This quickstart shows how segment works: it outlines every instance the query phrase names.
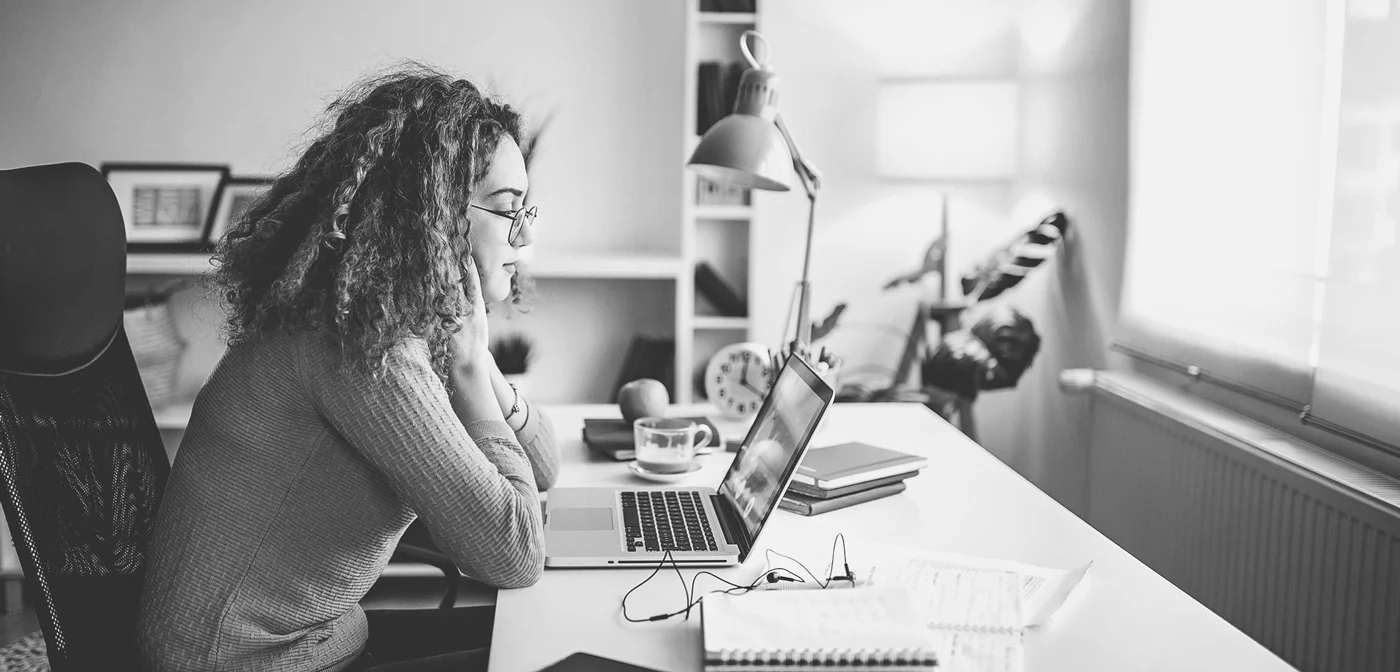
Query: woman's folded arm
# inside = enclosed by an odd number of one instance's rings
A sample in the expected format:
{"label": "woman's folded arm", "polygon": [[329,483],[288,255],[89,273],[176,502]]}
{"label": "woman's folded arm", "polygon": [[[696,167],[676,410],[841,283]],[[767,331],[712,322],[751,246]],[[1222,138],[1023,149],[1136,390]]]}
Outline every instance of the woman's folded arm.
{"label": "woman's folded arm", "polygon": [[543,531],[537,486],[531,461],[504,420],[484,419],[464,425],[456,414],[444,386],[431,367],[426,344],[413,340],[394,350],[383,373],[375,378],[342,365],[338,350],[324,338],[303,338],[302,377],[326,422],[385,477],[392,489],[419,515],[441,549],[468,575],[493,586],[508,588],[528,586],[539,580],[544,563]]}

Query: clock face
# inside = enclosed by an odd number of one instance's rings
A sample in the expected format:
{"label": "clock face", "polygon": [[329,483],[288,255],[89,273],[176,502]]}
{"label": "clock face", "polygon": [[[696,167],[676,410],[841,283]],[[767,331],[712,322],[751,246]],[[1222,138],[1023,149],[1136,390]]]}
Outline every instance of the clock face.
{"label": "clock face", "polygon": [[753,343],[739,343],[725,346],[711,358],[705,372],[705,388],[709,401],[716,406],[722,415],[733,418],[742,418],[756,413],[763,402],[775,375],[767,348]]}

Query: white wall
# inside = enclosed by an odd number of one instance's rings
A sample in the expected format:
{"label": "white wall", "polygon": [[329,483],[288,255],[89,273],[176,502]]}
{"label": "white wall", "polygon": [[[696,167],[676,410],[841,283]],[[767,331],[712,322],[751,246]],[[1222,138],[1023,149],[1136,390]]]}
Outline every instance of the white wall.
{"label": "white wall", "polygon": [[1022,148],[1016,211],[1034,212],[1051,203],[1065,210],[1072,219],[1072,235],[1055,262],[1009,292],[1007,300],[1029,315],[1043,339],[1040,354],[1014,390],[984,393],[976,404],[982,445],[1069,508],[1083,516],[1087,473],[1087,396],[1063,394],[1058,388],[1058,372],[1072,368],[1108,368],[1109,350],[1116,327],[1126,238],[1128,153],[1128,61],[1129,3],[1118,0],[1039,0],[1029,4],[1020,19],[1020,72],[1022,111]]}
{"label": "white wall", "polygon": [[[882,0],[854,4],[845,0],[763,0],[763,30],[773,47],[773,66],[784,81],[780,107],[803,152],[825,173],[813,255],[814,317],[822,317],[837,301],[850,300],[853,307],[841,321],[862,334],[844,338],[841,353],[861,360],[896,361],[902,344],[897,331],[909,329],[908,301],[880,290],[889,277],[917,266],[925,247],[938,234],[938,194],[933,187],[888,184],[877,178],[874,161],[874,91],[885,78],[989,77],[1014,79],[1020,83],[1021,128],[1020,169],[1014,182],[1001,187],[954,188],[949,191],[952,226],[950,264],[955,273],[1016,233],[1029,229],[1052,204],[1065,209],[1075,221],[1074,242],[1056,261],[1008,294],[1005,300],[1030,315],[1043,339],[1041,354],[1015,390],[984,393],[975,406],[981,441],[988,449],[1072,510],[1082,511],[1086,458],[1079,432],[1081,401],[1059,394],[1055,379],[1062,368],[1104,366],[1117,309],[1126,204],[1128,4],[1117,0]],[[798,192],[758,195],[759,221],[755,246],[754,336],[776,345],[793,284],[799,274],[807,204]],[[889,325],[880,329],[855,326],[870,321]]]}
{"label": "white wall", "polygon": [[[882,80],[905,78],[1015,78],[1017,65],[1015,22],[1019,0],[884,0],[856,3],[841,0],[763,0],[762,31],[772,46],[772,66],[782,79],[780,110],[805,157],[823,173],[812,258],[813,318],[824,316],[840,301],[851,305],[829,343],[853,366],[863,366],[876,378],[897,360],[912,319],[917,294],[932,288],[911,288],[890,295],[881,288],[891,277],[918,267],[925,249],[940,234],[940,189],[931,186],[890,183],[877,176],[875,141],[876,93]],[[754,339],[774,345],[782,342],[782,321],[801,270],[802,243],[807,219],[807,203],[795,181],[792,193],[759,192],[755,199],[760,225],[755,232]],[[960,265],[1005,237],[1005,213],[1010,205],[1011,183],[950,189],[951,263]]]}
{"label": "white wall", "polygon": [[[235,173],[268,173],[292,162],[312,121],[336,91],[366,72],[382,69],[403,58],[420,59],[482,83],[538,120],[554,112],[531,177],[541,214],[537,236],[541,249],[679,252],[683,35],[682,3],[647,0],[561,0],[372,2],[368,0],[222,3],[157,0],[79,1],[6,2],[0,27],[0,169],[75,159],[90,163],[124,160],[228,162]],[[605,400],[633,331],[671,331],[671,295],[652,286],[542,281],[540,303],[524,323],[541,342],[538,375],[552,384],[536,393],[539,400]],[[198,384],[218,354],[211,323],[184,325],[197,339],[185,366],[186,387]],[[217,322],[217,311],[197,307],[184,318]],[[571,333],[594,333],[587,350],[579,348]],[[604,315],[622,305],[634,306],[631,313]]]}

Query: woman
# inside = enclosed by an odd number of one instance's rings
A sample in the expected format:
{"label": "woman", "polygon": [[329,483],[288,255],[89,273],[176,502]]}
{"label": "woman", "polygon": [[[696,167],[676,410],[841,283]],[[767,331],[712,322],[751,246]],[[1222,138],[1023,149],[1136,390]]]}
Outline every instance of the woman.
{"label": "woman", "polygon": [[552,484],[558,461],[549,424],[505,381],[488,352],[486,305],[519,299],[518,251],[533,241],[533,209],[521,210],[528,182],[520,149],[521,117],[467,81],[418,68],[362,84],[330,106],[328,127],[232,230],[219,250],[216,280],[228,305],[229,349],[200,393],[174,466],[153,537],[138,627],[143,658],[151,670],[360,670],[402,659],[474,648],[479,651],[438,660],[444,669],[484,668],[492,610],[364,613],[357,603],[378,577],[407,525],[419,517],[440,547],[468,576],[507,589],[534,584],[543,571],[543,535],[538,491]]}

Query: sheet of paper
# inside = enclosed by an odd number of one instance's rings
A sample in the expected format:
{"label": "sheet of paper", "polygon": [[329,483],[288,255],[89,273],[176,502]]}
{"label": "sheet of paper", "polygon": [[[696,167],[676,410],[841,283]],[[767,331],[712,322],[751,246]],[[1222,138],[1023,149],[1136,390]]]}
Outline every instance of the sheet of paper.
{"label": "sheet of paper", "polygon": [[964,570],[936,568],[915,560],[903,564],[887,575],[881,575],[879,586],[884,586],[887,579],[891,587],[909,589],[917,618],[929,628],[964,629],[973,632],[1021,633],[1022,627],[1022,604],[1017,575],[1012,572]]}
{"label": "sheet of paper", "polygon": [[934,647],[939,659],[938,672],[1021,672],[1024,668],[1024,649],[1018,636],[996,635],[977,635],[966,633],[946,632],[935,634]]}
{"label": "sheet of paper", "polygon": [[[1067,570],[1053,569],[1005,560],[931,551],[894,545],[869,543],[864,545],[862,556],[879,559],[864,566],[872,583],[898,583],[910,588],[918,588],[926,577],[927,572],[938,569],[994,571],[1013,572],[1020,577],[1022,601],[1022,625],[1028,627],[1043,625],[1063,603],[1067,597],[1082,579],[1092,563]],[[903,576],[903,583],[895,582],[896,576]]]}

